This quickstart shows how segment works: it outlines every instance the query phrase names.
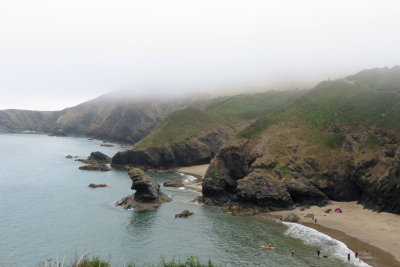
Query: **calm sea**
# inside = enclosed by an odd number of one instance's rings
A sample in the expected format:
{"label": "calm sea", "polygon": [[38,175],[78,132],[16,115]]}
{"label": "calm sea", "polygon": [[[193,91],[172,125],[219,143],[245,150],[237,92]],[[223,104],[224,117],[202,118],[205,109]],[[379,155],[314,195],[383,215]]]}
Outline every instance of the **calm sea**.
{"label": "calm sea", "polygon": [[[44,135],[0,134],[0,266],[35,266],[49,258],[70,261],[89,250],[89,257],[98,255],[105,259],[109,259],[113,266],[122,266],[131,261],[141,264],[146,263],[158,263],[161,257],[183,261],[191,255],[196,255],[203,263],[208,260],[232,266],[354,266],[346,262],[347,248],[344,244],[314,230],[297,224],[283,224],[270,219],[259,217],[237,217],[222,212],[216,207],[204,207],[191,201],[199,194],[189,190],[162,188],[172,198],[171,202],[163,204],[157,211],[138,213],[122,210],[113,206],[114,202],[132,193],[130,179],[126,171],[95,172],[79,170],[80,162],[65,158],[69,154],[85,159],[92,151],[100,151],[110,156],[123,149],[119,146],[111,147],[100,147],[101,141],[81,138],[51,137]],[[191,177],[175,173],[158,172],[148,174],[161,184],[165,181],[185,181]],[[193,211],[194,215],[185,219],[175,219],[174,215],[185,209]],[[105,183],[109,187],[93,189],[88,188],[89,183]],[[269,251],[259,247],[271,243],[278,249]],[[316,253],[317,248],[329,258],[317,258]],[[291,250],[295,250],[295,255],[291,257]]]}

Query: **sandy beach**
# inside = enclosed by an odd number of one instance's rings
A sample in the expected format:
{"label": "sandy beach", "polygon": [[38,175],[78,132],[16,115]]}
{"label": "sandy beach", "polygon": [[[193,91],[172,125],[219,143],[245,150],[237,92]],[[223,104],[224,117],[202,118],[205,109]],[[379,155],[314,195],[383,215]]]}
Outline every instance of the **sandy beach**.
{"label": "sandy beach", "polygon": [[[370,244],[369,252],[374,253],[374,257],[384,257],[386,263],[373,266],[400,266],[400,216],[398,215],[383,212],[379,213],[365,209],[360,205],[355,202],[338,202],[332,201],[332,204],[324,207],[313,206],[303,211],[298,208],[291,211],[297,214],[300,218],[300,223],[316,229],[344,242],[348,247],[354,251],[362,251],[361,258],[364,256],[366,262],[377,262],[369,260],[371,255],[364,255]],[[287,214],[289,211],[270,212],[269,215],[276,216]],[[357,245],[354,240],[350,241],[345,239],[345,234],[361,241]],[[316,224],[312,218],[306,218],[303,216],[312,212],[317,220]],[[381,255],[385,252],[389,253],[394,256],[392,260],[387,256]],[[343,212],[338,214],[333,211],[337,208],[341,208]],[[332,209],[331,213],[324,213],[328,209]],[[336,235],[334,231],[330,231],[330,229],[336,230]],[[344,233],[341,236],[340,232]]]}
{"label": "sandy beach", "polygon": [[186,188],[194,190],[200,192],[202,191],[202,180],[204,176],[209,165],[210,164],[206,164],[202,165],[198,165],[178,168],[177,171],[178,172],[186,174],[191,175],[197,178],[193,183],[184,185]]}
{"label": "sandy beach", "polygon": [[203,178],[209,165],[210,164],[205,164],[203,165],[198,165],[186,167],[182,167],[177,169],[177,171],[183,173],[196,176],[201,176],[201,178]]}

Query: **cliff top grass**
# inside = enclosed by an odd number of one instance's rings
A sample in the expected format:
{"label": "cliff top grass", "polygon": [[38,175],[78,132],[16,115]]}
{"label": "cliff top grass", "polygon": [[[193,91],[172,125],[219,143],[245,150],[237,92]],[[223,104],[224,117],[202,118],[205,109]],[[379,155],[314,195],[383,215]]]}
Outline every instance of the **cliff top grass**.
{"label": "cliff top grass", "polygon": [[281,121],[290,120],[294,120],[300,123],[305,123],[311,127],[317,128],[323,130],[333,125],[352,125],[375,126],[387,130],[393,130],[400,134],[400,67],[365,70],[344,79],[332,81],[326,81],[319,84],[312,90],[301,97],[292,104],[281,110],[263,117],[258,120],[241,132],[240,137],[251,138],[259,137],[270,125]]}
{"label": "cliff top grass", "polygon": [[154,146],[169,146],[186,140],[203,133],[231,126],[233,124],[240,127],[243,125],[247,126],[252,121],[258,118],[292,102],[297,98],[304,94],[305,90],[292,90],[290,91],[270,91],[262,93],[252,94],[245,94],[229,97],[222,97],[218,99],[214,99],[202,110],[197,109],[190,107],[180,110],[174,112],[166,119],[154,130],[142,140],[135,144],[134,148],[139,149]]}

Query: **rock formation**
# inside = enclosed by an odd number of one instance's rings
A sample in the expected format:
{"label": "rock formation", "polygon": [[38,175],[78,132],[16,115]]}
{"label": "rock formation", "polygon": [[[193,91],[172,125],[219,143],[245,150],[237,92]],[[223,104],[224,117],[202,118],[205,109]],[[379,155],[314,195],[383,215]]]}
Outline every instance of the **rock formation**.
{"label": "rock formation", "polygon": [[89,157],[85,160],[79,159],[76,161],[80,161],[87,164],[106,164],[111,163],[111,158],[104,154],[98,151],[94,152],[92,152]]}
{"label": "rock formation", "polygon": [[116,203],[116,206],[120,206],[125,209],[134,209],[134,211],[151,211],[157,209],[162,203],[166,201],[170,201],[170,198],[165,194],[160,191],[160,185],[153,180],[152,178],[145,174],[142,170],[137,168],[132,168],[134,169],[129,170],[129,175],[132,181],[131,189],[136,190],[136,191],[133,195],[125,197]]}
{"label": "rock formation", "polygon": [[163,185],[165,187],[182,187],[185,185],[181,182],[164,182]]}
{"label": "rock formation", "polygon": [[177,214],[176,213],[175,218],[186,218],[194,214],[192,213],[194,212],[190,212],[189,210],[185,210],[179,214]]}

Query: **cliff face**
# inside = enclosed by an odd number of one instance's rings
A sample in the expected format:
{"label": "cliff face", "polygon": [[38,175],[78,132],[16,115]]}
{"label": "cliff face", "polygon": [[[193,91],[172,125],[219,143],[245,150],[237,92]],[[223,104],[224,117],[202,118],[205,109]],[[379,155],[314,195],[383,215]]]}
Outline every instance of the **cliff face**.
{"label": "cliff face", "polygon": [[152,147],[136,150],[134,149],[123,152],[119,152],[113,157],[112,162],[115,165],[129,165],[138,166],[144,168],[168,168],[180,166],[185,166],[203,164],[209,163],[217,152],[219,147],[229,140],[233,136],[232,131],[216,130],[218,131],[212,131],[200,137],[197,136],[183,142],[180,142],[168,147]]}
{"label": "cliff face", "polygon": [[[295,204],[300,205],[325,205],[329,199],[340,201],[359,201],[367,207],[377,211],[386,211],[400,214],[400,168],[399,161],[400,145],[398,136],[378,129],[363,128],[360,132],[345,135],[342,145],[332,151],[315,141],[304,139],[293,146],[291,141],[284,145],[280,142],[282,138],[281,132],[269,135],[267,139],[257,140],[240,140],[230,145],[223,147],[212,161],[203,181],[203,196],[206,203],[220,205],[240,205],[273,209],[288,208]],[[372,135],[380,142],[372,147],[368,147],[368,140]],[[285,129],[291,132],[293,140],[299,133],[298,128],[290,129]],[[280,148],[279,155],[274,151],[275,147],[271,143],[279,144]],[[321,152],[316,150],[321,145]],[[288,127],[286,124],[279,127]]]}

